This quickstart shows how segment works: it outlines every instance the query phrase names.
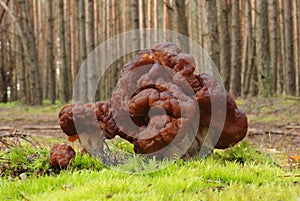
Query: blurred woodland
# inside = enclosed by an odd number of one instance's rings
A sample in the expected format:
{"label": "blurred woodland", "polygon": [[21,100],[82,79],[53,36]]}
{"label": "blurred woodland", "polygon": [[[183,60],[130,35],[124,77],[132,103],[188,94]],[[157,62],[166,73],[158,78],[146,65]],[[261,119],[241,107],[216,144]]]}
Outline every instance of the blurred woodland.
{"label": "blurred woodland", "polygon": [[[19,101],[32,105],[42,104],[43,99],[48,99],[53,105],[57,99],[64,103],[71,101],[73,84],[81,64],[92,50],[107,39],[124,32],[140,28],[156,28],[173,30],[182,34],[186,35],[199,44],[206,50],[218,68],[225,87],[234,97],[263,96],[271,96],[283,94],[300,96],[300,0],[132,0],[0,0],[0,102]],[[117,60],[105,74],[105,79],[101,81],[101,93],[98,93],[99,99],[108,99],[117,79],[118,69],[132,57],[131,53]],[[139,37],[138,44],[141,49],[147,47],[147,36]],[[124,41],[124,46],[135,45],[132,41]],[[164,38],[157,37],[155,40],[162,42]]]}

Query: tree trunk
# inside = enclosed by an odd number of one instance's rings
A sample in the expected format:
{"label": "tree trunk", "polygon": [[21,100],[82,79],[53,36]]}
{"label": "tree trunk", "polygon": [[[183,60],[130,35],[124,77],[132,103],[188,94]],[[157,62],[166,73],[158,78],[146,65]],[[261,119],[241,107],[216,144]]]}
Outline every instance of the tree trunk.
{"label": "tree trunk", "polygon": [[217,0],[216,2],[217,7],[218,19],[218,26],[220,54],[220,69],[221,77],[223,81],[225,89],[229,91],[230,81],[230,70],[231,72],[230,65],[231,67],[230,61],[231,57],[230,52],[230,41],[229,32],[228,21],[229,9],[226,0]]}
{"label": "tree trunk", "polygon": [[297,73],[298,79],[298,84],[297,82],[298,88],[298,96],[300,96],[300,0],[297,0],[297,4],[296,4],[298,9],[296,9],[297,11],[297,26],[296,24],[297,29],[298,49],[298,54],[297,58],[298,62],[298,75]]}
{"label": "tree trunk", "polygon": [[284,83],[285,78],[285,74],[284,76],[285,70],[284,64],[285,62],[285,51],[284,32],[284,27],[283,0],[279,0],[278,4],[279,10],[279,25],[278,44],[279,52],[278,61],[278,80],[277,85],[278,93],[282,94],[286,90],[284,89],[285,85],[285,81]]}
{"label": "tree trunk", "polygon": [[[177,17],[176,21],[177,25],[177,29],[176,31],[181,34],[187,37],[189,36],[188,32],[187,21],[185,13],[185,1],[179,0],[177,0],[175,1],[177,13],[176,17]],[[189,44],[187,38],[183,37],[180,37],[178,40],[180,47],[187,52],[189,51]]]}
{"label": "tree trunk", "polygon": [[300,95],[300,67],[299,63],[300,59],[298,58],[299,54],[299,45],[298,47],[299,41],[299,30],[298,26],[300,5],[298,0],[294,0],[296,1],[293,1],[293,15],[293,33],[294,39],[293,37],[294,49],[294,56],[295,74],[295,91],[296,89],[295,95],[298,96]]}
{"label": "tree trunk", "polygon": [[251,79],[252,75],[251,73],[251,69],[254,68],[253,63],[253,57],[254,45],[252,33],[252,15],[251,4],[250,0],[246,0],[245,3],[245,22],[244,20],[245,28],[245,32],[244,36],[245,38],[243,46],[246,48],[243,56],[243,61],[244,77],[242,87],[242,94],[244,98],[249,95]]}
{"label": "tree trunk", "polygon": [[62,0],[60,0],[59,5],[59,12],[60,16],[59,21],[59,27],[60,31],[59,31],[60,51],[60,58],[61,62],[60,75],[60,98],[63,105],[69,101],[69,84],[68,77],[66,52],[66,46],[65,41],[66,43],[65,36],[65,29],[64,10],[64,1]]}
{"label": "tree trunk", "polygon": [[37,32],[36,36],[37,42],[37,47],[38,59],[39,69],[41,80],[40,86],[41,85],[42,98],[45,97],[44,86],[45,85],[47,85],[46,80],[48,79],[42,79],[46,73],[47,69],[42,67],[45,64],[43,63],[45,56],[45,50],[47,50],[43,47],[47,46],[45,44],[45,30],[43,24],[43,20],[45,16],[43,11],[42,13],[42,1],[36,1],[36,10],[34,14],[35,16],[36,14],[36,28]]}
{"label": "tree trunk", "polygon": [[77,1],[71,1],[70,8],[71,6],[70,19],[70,23],[71,41],[71,50],[70,57],[71,57],[70,61],[71,69],[72,83],[74,83],[76,76],[78,72],[78,59],[77,61],[78,55],[78,39],[77,41],[78,31],[77,33],[78,26],[76,26],[76,24],[78,16],[76,7]]}
{"label": "tree trunk", "polygon": [[268,1],[269,7],[268,11],[269,16],[268,16],[270,28],[268,34],[269,32],[269,39],[270,50],[269,48],[270,54],[270,67],[272,70],[272,83],[274,91],[275,93],[277,90],[277,55],[278,57],[277,50],[278,52],[277,42],[278,38],[277,37],[277,30],[278,26],[277,21],[277,4],[276,0],[270,0]]}
{"label": "tree trunk", "polygon": [[[138,0],[130,0],[131,19],[132,29],[132,30],[136,30],[139,29],[139,15],[138,4]],[[139,49],[141,47],[140,44],[140,35],[139,31],[134,31],[133,40],[132,44],[133,44],[134,49]]]}
{"label": "tree trunk", "polygon": [[271,77],[269,49],[268,36],[267,5],[267,1],[261,0],[257,0],[256,3],[257,15],[256,13],[257,22],[256,20],[257,25],[256,30],[256,63],[258,71],[258,86],[259,94],[263,96],[268,96],[272,95],[273,90],[272,89]]}
{"label": "tree trunk", "polygon": [[21,0],[21,4],[23,7],[23,16],[25,20],[26,26],[25,25],[26,37],[26,41],[28,45],[29,50],[30,64],[30,83],[31,95],[30,104],[37,105],[43,104],[42,103],[42,95],[40,79],[38,60],[38,56],[36,46],[36,37],[34,34],[33,20],[31,16],[30,17],[31,9],[29,4],[30,2],[29,1]]}
{"label": "tree trunk", "polygon": [[205,20],[204,29],[205,33],[204,34],[205,39],[204,40],[204,47],[215,64],[217,68],[218,66],[219,68],[219,51],[218,36],[217,17],[216,0],[210,0],[202,2],[204,3],[203,7],[204,11],[203,12],[205,16],[204,22]]}
{"label": "tree trunk", "polygon": [[[90,102],[94,101],[96,87],[97,85],[97,80],[96,71],[101,69],[97,69],[95,63],[95,61],[93,57],[90,57],[87,61],[87,73],[88,81],[87,79],[88,85],[88,93],[87,98],[88,96],[88,102]],[[87,51],[89,55],[95,48],[95,44],[94,27],[94,0],[89,0],[88,3],[88,23],[87,27],[88,33],[88,37],[87,41],[88,41],[87,47]]]}
{"label": "tree trunk", "polygon": [[[1,45],[0,52],[0,101],[1,103],[5,103],[8,102],[7,83],[7,71],[5,67],[6,66],[5,59],[5,51],[3,47]],[[4,34],[3,31],[0,31],[0,43],[3,44],[4,44],[4,37],[3,39]]]}
{"label": "tree trunk", "polygon": [[293,29],[292,22],[292,4],[291,6],[292,1],[285,0],[283,1],[284,9],[284,33],[285,53],[285,66],[286,70],[285,77],[285,84],[286,82],[285,89],[286,93],[290,95],[294,95],[296,94],[295,81],[295,67],[294,63],[293,42],[293,36],[292,27]]}
{"label": "tree trunk", "polygon": [[47,9],[48,13],[47,28],[47,67],[49,70],[49,96],[51,104],[55,104],[56,96],[55,92],[56,90],[56,72],[54,62],[54,53],[53,46],[54,38],[53,31],[54,27],[53,8],[53,2],[51,1],[47,1]]}
{"label": "tree trunk", "polygon": [[68,100],[70,100],[72,96],[72,92],[73,88],[72,85],[72,81],[71,76],[72,78],[71,60],[71,32],[70,25],[71,5],[71,1],[74,1],[72,0],[64,0],[64,15],[65,33],[65,44],[66,62],[66,67],[68,80],[68,83],[66,87],[68,87],[67,91],[68,95]]}
{"label": "tree trunk", "polygon": [[[160,29],[164,29],[164,2],[160,0],[158,0],[157,3],[157,28]],[[158,40],[159,42],[164,40],[164,34],[160,35],[158,35]]]}
{"label": "tree trunk", "polygon": [[[79,48],[80,56],[79,65],[81,66],[86,58],[87,57],[86,44],[86,32],[85,27],[86,29],[85,22],[85,1],[83,1],[79,0],[79,18],[80,16],[79,23]],[[89,101],[87,99],[88,86],[87,83],[87,73],[86,68],[84,68],[80,70],[83,70],[81,78],[79,81],[79,95],[80,101],[85,102]]]}
{"label": "tree trunk", "polygon": [[241,50],[240,52],[241,45],[240,28],[239,7],[239,1],[233,1],[232,3],[232,7],[231,34],[231,71],[230,86],[230,90],[231,94],[235,97],[237,97],[241,95]]}

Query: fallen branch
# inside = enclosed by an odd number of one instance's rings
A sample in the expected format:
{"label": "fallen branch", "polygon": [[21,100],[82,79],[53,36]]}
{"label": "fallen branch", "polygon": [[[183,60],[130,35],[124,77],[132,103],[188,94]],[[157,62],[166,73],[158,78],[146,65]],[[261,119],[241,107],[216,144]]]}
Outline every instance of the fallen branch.
{"label": "fallen branch", "polygon": [[299,133],[295,132],[287,132],[280,130],[265,130],[253,129],[249,128],[248,131],[248,135],[266,135],[264,134],[278,135],[293,136],[299,136]]}
{"label": "fallen branch", "polygon": [[[4,17],[6,10],[5,8],[2,12],[1,16],[0,17],[0,25],[2,21],[2,20]],[[7,0],[5,5],[8,5],[9,1],[10,0]],[[3,1],[3,3],[4,3],[4,2]]]}
{"label": "fallen branch", "polygon": [[285,126],[286,129],[300,129],[300,125],[295,126],[289,125]]}
{"label": "fallen branch", "polygon": [[58,126],[23,126],[22,129],[25,130],[60,130],[60,127]]}
{"label": "fallen branch", "polygon": [[15,129],[12,127],[2,126],[4,127],[0,127],[0,131],[10,131]]}
{"label": "fallen branch", "polygon": [[300,174],[297,174],[293,175],[286,175],[280,177],[300,177]]}
{"label": "fallen branch", "polygon": [[12,132],[8,132],[0,135],[0,142],[6,146],[7,148],[16,146],[16,143],[14,143],[10,144],[6,141],[2,139],[7,138],[21,139],[27,142],[32,145],[36,150],[37,148],[36,144],[39,145],[41,145],[36,141],[31,137],[31,136],[27,134],[22,132],[22,131],[15,130]]}
{"label": "fallen branch", "polygon": [[[22,130],[60,130],[60,127],[58,126],[36,126],[28,125],[26,126],[22,126]],[[0,126],[0,131],[12,131],[16,129],[17,128],[6,126],[2,126],[1,128]]]}

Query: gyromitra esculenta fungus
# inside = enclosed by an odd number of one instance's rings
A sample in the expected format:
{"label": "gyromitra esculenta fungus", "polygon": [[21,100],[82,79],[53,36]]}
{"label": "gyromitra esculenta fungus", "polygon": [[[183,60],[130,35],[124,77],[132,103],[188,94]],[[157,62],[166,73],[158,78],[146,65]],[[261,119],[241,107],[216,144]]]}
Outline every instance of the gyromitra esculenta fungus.
{"label": "gyromitra esculenta fungus", "polygon": [[[75,139],[79,131],[75,129],[74,118],[80,120],[87,133],[92,132],[98,125],[107,139],[111,139],[117,135],[133,144],[136,153],[147,154],[158,153],[162,156],[170,156],[171,152],[177,153],[184,149],[183,157],[190,157],[196,155],[200,150],[204,142],[208,142],[208,146],[224,149],[234,145],[245,137],[247,130],[247,116],[239,110],[233,98],[225,91],[220,83],[208,74],[196,74],[194,58],[189,54],[182,51],[179,47],[172,43],[159,43],[152,48],[139,51],[129,62],[122,67],[116,88],[109,102],[98,102],[94,104],[82,104],[78,103],[65,106],[59,114],[61,128],[71,139]],[[97,121],[91,121],[90,114],[96,113]],[[217,114],[212,118],[213,113]]]}
{"label": "gyromitra esculenta fungus", "polygon": [[75,158],[76,153],[72,147],[65,144],[60,145],[58,144],[54,144],[50,152],[50,162],[51,166],[55,167],[59,167],[62,169],[63,169],[67,167],[71,159]]}

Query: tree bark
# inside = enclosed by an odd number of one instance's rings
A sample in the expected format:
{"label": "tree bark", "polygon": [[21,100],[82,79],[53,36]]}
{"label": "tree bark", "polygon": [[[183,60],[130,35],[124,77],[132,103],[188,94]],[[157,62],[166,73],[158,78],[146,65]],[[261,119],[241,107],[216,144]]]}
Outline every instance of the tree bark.
{"label": "tree bark", "polygon": [[[176,13],[176,22],[173,23],[177,23],[177,29],[176,31],[181,34],[187,37],[189,36],[188,32],[187,21],[185,13],[185,1],[180,0],[176,0],[175,3],[177,12]],[[187,52],[189,51],[189,44],[187,38],[183,37],[180,37],[178,40],[180,47]]]}
{"label": "tree bark", "polygon": [[[97,69],[95,63],[95,59],[92,55],[87,61],[88,68],[87,70],[87,74],[88,80],[87,78],[88,86],[88,102],[90,102],[94,100],[96,90],[95,88],[97,84],[97,80],[96,71],[101,69]],[[88,29],[88,36],[87,43],[88,41],[87,47],[87,51],[89,55],[95,48],[95,44],[94,27],[95,29],[94,22],[95,24],[94,17],[94,0],[88,0]]]}
{"label": "tree bark", "polygon": [[71,1],[74,1],[72,0],[64,0],[64,14],[65,32],[65,43],[66,61],[66,65],[68,81],[68,86],[65,87],[68,87],[68,100],[70,100],[71,99],[73,87],[72,86],[72,78],[71,59],[71,31],[70,26],[71,6]]}
{"label": "tree bark", "polygon": [[241,45],[240,28],[239,7],[239,1],[233,1],[232,3],[232,7],[231,34],[231,67],[230,86],[230,90],[231,94],[235,97],[237,97],[241,95],[241,53],[240,49]]}
{"label": "tree bark", "polygon": [[[85,22],[85,1],[83,1],[79,0],[79,8],[78,6],[79,12],[79,50],[80,54],[79,65],[81,66],[86,58],[87,57],[86,38],[86,32],[85,27],[86,29]],[[79,81],[80,86],[79,90],[79,97],[82,102],[86,102],[88,101],[87,96],[88,89],[87,80],[87,73],[86,68],[84,68],[82,73],[83,75]]]}
{"label": "tree bark", "polygon": [[76,25],[78,15],[77,14],[76,3],[79,3],[76,1],[71,1],[70,7],[71,12],[70,13],[70,22],[71,42],[70,63],[71,67],[71,71],[72,83],[74,83],[76,76],[78,72],[78,42],[77,38],[78,34],[77,30],[78,28]]}
{"label": "tree bark", "polygon": [[219,55],[220,59],[220,69],[221,77],[223,81],[225,89],[229,91],[230,83],[230,74],[231,70],[230,68],[231,64],[230,45],[230,40],[228,22],[229,9],[226,0],[217,0],[216,3],[217,7],[218,25],[219,43],[220,51]]}
{"label": "tree bark", "polygon": [[285,84],[285,74],[284,76],[285,70],[284,64],[285,62],[285,51],[284,32],[284,27],[283,0],[279,0],[278,4],[279,10],[279,25],[278,44],[279,52],[278,61],[278,75],[277,90],[280,94],[284,93],[285,89],[284,90]]}
{"label": "tree bark", "polygon": [[[160,29],[164,29],[164,25],[165,21],[164,20],[165,16],[164,9],[164,2],[159,0],[157,2],[157,28]],[[165,37],[163,32],[161,35],[158,35],[158,42],[163,41]]]}
{"label": "tree bark", "polygon": [[297,58],[298,62],[298,84],[297,82],[298,87],[298,91],[297,95],[300,96],[300,0],[297,0],[296,7],[298,8],[297,11],[297,26],[296,24],[297,29],[298,49],[298,54]]}
{"label": "tree bark", "polygon": [[277,36],[277,30],[278,26],[277,21],[278,21],[277,16],[277,4],[276,0],[269,0],[268,3],[269,8],[268,11],[269,17],[268,15],[270,28],[268,34],[269,32],[269,39],[270,50],[269,48],[270,54],[270,67],[272,70],[272,83],[274,92],[278,91],[277,90],[277,58],[278,52],[277,54],[278,49],[277,44],[278,37]]}
{"label": "tree bark", "polygon": [[204,37],[205,37],[204,42],[204,47],[215,64],[217,68],[218,66],[219,68],[219,49],[218,38],[217,15],[216,0],[210,0],[202,2],[204,3],[203,8],[203,12],[205,16],[204,23],[205,21],[204,28],[204,32],[205,30]]}
{"label": "tree bark", "polygon": [[256,13],[257,22],[256,20],[257,25],[256,30],[256,61],[258,77],[258,86],[259,94],[263,96],[269,96],[273,94],[271,79],[270,61],[269,50],[268,36],[267,5],[267,1],[259,0],[257,0],[256,3],[257,15]]}
{"label": "tree bark", "polygon": [[293,41],[293,36],[292,27],[293,29],[292,22],[292,14],[291,16],[292,10],[292,4],[291,6],[292,1],[285,0],[283,1],[284,9],[284,33],[285,53],[285,64],[286,68],[285,81],[285,89],[286,93],[290,95],[294,95],[296,94],[295,81],[295,67],[294,62]]}
{"label": "tree bark", "polygon": [[141,47],[140,42],[140,35],[139,31],[134,31],[138,29],[139,29],[139,15],[138,4],[138,0],[130,0],[131,19],[132,29],[133,30],[134,30],[133,40],[132,44],[133,44],[134,49],[139,49]]}
{"label": "tree bark", "polygon": [[60,32],[59,30],[60,52],[61,67],[60,70],[60,82],[61,80],[60,87],[60,96],[62,104],[64,104],[68,102],[69,100],[69,84],[68,77],[67,62],[65,38],[65,28],[64,9],[64,1],[62,0],[60,0],[59,5],[59,11],[60,15],[59,22],[59,26]]}
{"label": "tree bark", "polygon": [[49,96],[51,104],[55,104],[56,96],[56,92],[55,94],[56,88],[56,74],[54,62],[54,53],[53,46],[54,38],[53,31],[54,27],[53,8],[53,2],[51,1],[47,1],[47,15],[48,13],[47,20],[47,56],[47,67],[49,70]]}
{"label": "tree bark", "polygon": [[30,83],[31,95],[30,104],[35,105],[41,105],[42,103],[42,95],[40,77],[38,61],[38,55],[36,47],[36,37],[34,34],[33,20],[31,16],[30,17],[31,9],[29,4],[30,2],[29,1],[21,0],[20,2],[23,7],[23,16],[25,20],[26,41],[28,45],[29,50],[30,64]]}
{"label": "tree bark", "polygon": [[[6,66],[5,59],[5,52],[3,47],[1,45],[0,52],[0,86],[0,101],[1,103],[5,103],[8,102],[8,97],[7,86],[7,71],[5,67]],[[4,35],[3,31],[0,31],[0,43],[3,44],[4,44],[4,38],[1,36],[5,36]]]}

